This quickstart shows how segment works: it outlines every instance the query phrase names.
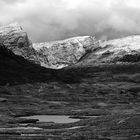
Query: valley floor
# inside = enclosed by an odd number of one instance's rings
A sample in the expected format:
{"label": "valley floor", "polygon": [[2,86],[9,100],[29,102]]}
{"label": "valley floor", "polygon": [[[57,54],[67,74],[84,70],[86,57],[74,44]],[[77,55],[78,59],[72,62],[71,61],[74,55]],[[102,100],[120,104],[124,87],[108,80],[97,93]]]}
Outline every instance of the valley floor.
{"label": "valley floor", "polygon": [[[38,83],[18,85],[12,86],[0,86],[0,139],[5,140],[72,140],[140,140],[140,85],[139,81],[140,73],[136,72],[120,73],[115,73],[103,71],[96,72],[91,70],[94,68],[87,68],[86,75],[82,77],[79,81],[75,82],[67,82],[63,81]],[[44,122],[44,123],[33,120],[20,118],[21,116],[38,115],[68,115],[74,118],[80,118],[80,121],[71,123],[62,123]],[[30,127],[30,129],[23,129],[18,127]],[[35,129],[36,127],[42,129]]]}

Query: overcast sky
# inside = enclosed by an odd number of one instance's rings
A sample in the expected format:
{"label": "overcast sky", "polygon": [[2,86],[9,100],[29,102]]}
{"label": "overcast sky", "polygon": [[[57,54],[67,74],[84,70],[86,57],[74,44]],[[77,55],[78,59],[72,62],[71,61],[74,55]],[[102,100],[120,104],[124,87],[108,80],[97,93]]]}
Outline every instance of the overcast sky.
{"label": "overcast sky", "polygon": [[27,31],[29,35],[33,42],[38,42],[55,40],[64,39],[69,37],[85,35],[91,35],[101,39],[108,39],[117,38],[130,35],[136,34],[140,34],[140,0],[0,0],[0,26],[5,25],[13,22],[17,22],[21,24],[25,31]]}

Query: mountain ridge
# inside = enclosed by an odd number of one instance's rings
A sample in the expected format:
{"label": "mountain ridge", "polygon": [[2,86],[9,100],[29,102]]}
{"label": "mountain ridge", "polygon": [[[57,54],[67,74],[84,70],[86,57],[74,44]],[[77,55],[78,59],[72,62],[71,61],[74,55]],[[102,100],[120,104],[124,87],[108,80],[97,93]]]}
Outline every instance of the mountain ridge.
{"label": "mountain ridge", "polygon": [[81,62],[79,63],[83,64],[86,63],[90,64],[90,63],[94,65],[108,63],[132,63],[139,62],[140,60],[140,36],[138,35],[134,35],[136,36],[130,36],[118,39],[109,40],[105,41],[100,41],[99,43],[99,47],[95,50],[94,50],[90,53],[89,57],[84,60]]}
{"label": "mountain ridge", "polygon": [[135,35],[121,38],[117,39],[103,41],[99,40],[96,40],[96,38],[91,36],[79,36],[66,39],[62,40],[48,42],[36,43],[32,43],[29,38],[27,34],[18,23],[14,23],[3,27],[0,27],[0,41],[5,47],[9,49],[16,55],[22,56],[24,58],[29,61],[37,64],[46,68],[59,69],[69,66],[76,65],[81,65],[90,64],[95,65],[107,63],[130,63],[139,62],[140,60],[140,35]]}
{"label": "mountain ridge", "polygon": [[37,54],[38,57],[40,61],[42,66],[58,69],[75,64],[80,60],[82,56],[86,54],[87,52],[91,50],[95,47],[97,42],[95,38],[96,37],[86,36],[81,36],[77,37],[69,38],[68,39],[51,42],[38,43],[33,44],[33,48],[36,50]]}

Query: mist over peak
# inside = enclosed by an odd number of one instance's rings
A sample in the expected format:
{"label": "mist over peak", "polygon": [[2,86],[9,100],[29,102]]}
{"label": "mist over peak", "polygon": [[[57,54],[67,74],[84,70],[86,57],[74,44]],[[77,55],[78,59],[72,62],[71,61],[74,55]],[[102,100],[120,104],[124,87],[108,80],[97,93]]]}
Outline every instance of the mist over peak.
{"label": "mist over peak", "polygon": [[65,0],[35,0],[37,1],[31,0],[16,0],[12,1],[8,0],[0,0],[1,9],[0,10],[0,26],[14,22],[18,22],[23,27],[25,31],[27,31],[29,35],[34,42],[40,42],[56,40],[64,39],[75,36],[88,35],[95,36],[99,39],[110,39],[122,37],[135,34],[140,34],[140,21],[139,17],[140,11],[140,2],[137,0],[116,0],[118,1],[112,0],[108,0],[104,1],[100,0],[87,0],[86,2],[83,0],[73,0],[69,1]]}

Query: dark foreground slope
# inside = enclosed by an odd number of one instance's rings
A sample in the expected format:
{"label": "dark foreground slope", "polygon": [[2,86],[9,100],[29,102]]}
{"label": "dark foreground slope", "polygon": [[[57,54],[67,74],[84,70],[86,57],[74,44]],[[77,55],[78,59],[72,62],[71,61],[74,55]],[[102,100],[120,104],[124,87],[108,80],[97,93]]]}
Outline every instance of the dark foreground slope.
{"label": "dark foreground slope", "polygon": [[55,79],[55,74],[54,72],[55,70],[48,69],[41,67],[40,66],[29,61],[24,59],[23,57],[15,55],[12,51],[7,49],[4,45],[0,45],[0,85],[4,85],[9,83],[15,85],[13,84],[25,83],[32,82],[47,81]]}
{"label": "dark foreground slope", "polygon": [[[128,63],[126,64],[109,64],[98,66],[77,66],[60,70],[59,71],[57,76],[61,79],[60,81],[40,82],[29,84],[25,84],[13,86],[1,86],[0,89],[0,138],[4,140],[24,140],[22,139],[31,140],[139,140],[140,138],[140,76],[140,72],[139,74],[140,67],[139,63]],[[66,123],[40,122],[36,122],[36,120],[24,120],[20,118],[20,116],[37,115],[42,115],[40,114],[51,115],[68,115],[75,118],[80,118],[81,120],[77,122],[65,124]]]}

